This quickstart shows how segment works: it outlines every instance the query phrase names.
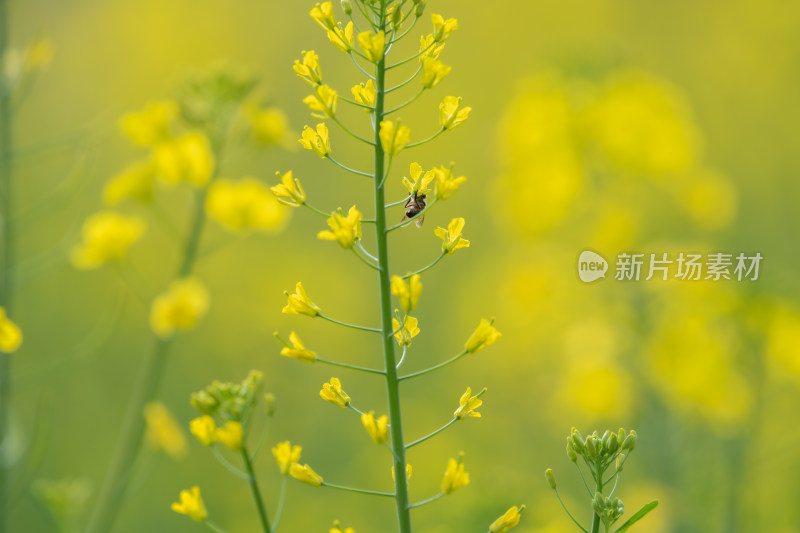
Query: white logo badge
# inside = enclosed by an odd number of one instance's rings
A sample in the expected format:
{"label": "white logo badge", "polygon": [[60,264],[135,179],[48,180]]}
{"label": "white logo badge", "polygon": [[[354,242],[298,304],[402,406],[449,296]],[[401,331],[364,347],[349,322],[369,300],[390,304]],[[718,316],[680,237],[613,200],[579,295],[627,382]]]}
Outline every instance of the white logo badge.
{"label": "white logo badge", "polygon": [[578,275],[582,282],[589,283],[593,282],[600,278],[604,278],[608,268],[608,262],[600,255],[592,251],[586,250],[580,253],[578,261]]}

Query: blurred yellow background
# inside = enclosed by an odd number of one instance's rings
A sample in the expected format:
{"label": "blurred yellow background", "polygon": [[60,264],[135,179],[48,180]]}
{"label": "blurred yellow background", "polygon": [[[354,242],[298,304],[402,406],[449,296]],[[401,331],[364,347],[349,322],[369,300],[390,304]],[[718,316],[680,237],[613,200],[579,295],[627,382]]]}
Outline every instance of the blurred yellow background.
{"label": "blurred yellow background", "polygon": [[[407,370],[419,370],[456,354],[481,317],[494,317],[503,337],[497,344],[446,369],[403,385],[403,412],[408,438],[420,437],[447,421],[464,387],[488,388],[480,420],[467,420],[410,452],[412,501],[435,494],[448,458],[464,450],[470,486],[413,514],[419,532],[480,531],[512,503],[529,506],[517,532],[556,533],[573,531],[541,474],[552,466],[569,506],[587,522],[591,512],[563,450],[568,430],[634,428],[641,438],[622,478],[620,495],[630,512],[655,497],[662,504],[636,528],[652,532],[800,532],[800,430],[795,423],[800,397],[800,289],[796,278],[800,157],[796,124],[800,121],[800,6],[788,1],[672,2],[593,1],[469,2],[429,0],[428,10],[460,21],[441,58],[454,69],[442,83],[401,114],[417,139],[436,129],[437,105],[446,94],[459,95],[474,110],[464,126],[396,160],[388,189],[393,200],[405,194],[400,180],[412,160],[428,167],[456,162],[456,173],[468,178],[455,197],[428,213],[422,230],[410,227],[392,235],[392,262],[398,272],[421,267],[441,250],[433,229],[463,215],[470,245],[426,274],[418,316],[422,331],[408,357]],[[102,481],[148,337],[148,310],[110,268],[79,272],[68,263],[84,218],[100,209],[103,183],[141,155],[117,131],[121,114],[170,95],[184,76],[224,63],[244,67],[261,80],[261,99],[287,113],[293,138],[313,120],[301,100],[309,91],[290,69],[302,50],[317,50],[327,82],[344,94],[363,78],[308,16],[311,2],[157,0],[16,0],[9,8],[12,45],[23,45],[42,33],[51,41],[55,55],[15,117],[18,253],[15,320],[25,332],[25,344],[13,357],[13,447],[35,442],[37,450],[19,470],[29,479],[84,479],[92,486],[88,510]],[[302,280],[313,300],[336,317],[364,325],[377,322],[376,288],[354,257],[315,237],[325,221],[301,209],[280,234],[236,239],[211,221],[197,272],[212,295],[210,310],[197,330],[179,339],[171,353],[160,397],[185,428],[195,415],[188,396],[214,380],[241,381],[252,367],[265,372],[265,390],[275,393],[277,410],[267,445],[288,439],[303,446],[303,459],[333,483],[391,489],[388,455],[365,438],[356,418],[319,400],[319,385],[337,375],[362,409],[387,410],[381,379],[282,358],[272,332],[297,330],[322,356],[380,367],[379,346],[364,341],[364,334],[281,313],[286,291]],[[142,454],[117,531],[194,531],[200,526],[169,510],[180,489],[200,485],[211,517],[233,533],[258,527],[248,487],[218,464],[208,450],[192,439],[182,461],[154,451]],[[583,249],[596,249],[612,262],[619,252],[761,253],[764,259],[758,281],[615,281],[613,275],[587,286],[576,278],[576,258]],[[320,208],[367,204],[371,191],[362,183],[291,143],[263,151],[235,150],[224,163],[224,177],[254,176],[275,184],[274,172],[292,169]],[[291,483],[281,531],[325,531],[336,518],[360,532],[393,530],[394,502]],[[179,259],[168,234],[151,215],[147,237],[132,248],[130,262],[148,299],[163,290]],[[35,493],[22,482],[9,523],[14,532],[57,531]],[[181,228],[188,215],[190,193],[178,188],[160,199],[160,211]],[[331,126],[334,154],[358,169],[372,166],[348,137]],[[279,474],[266,448],[257,466],[269,507],[274,509]],[[367,116],[352,111],[345,118],[365,132]],[[414,34],[430,31],[426,13]]]}

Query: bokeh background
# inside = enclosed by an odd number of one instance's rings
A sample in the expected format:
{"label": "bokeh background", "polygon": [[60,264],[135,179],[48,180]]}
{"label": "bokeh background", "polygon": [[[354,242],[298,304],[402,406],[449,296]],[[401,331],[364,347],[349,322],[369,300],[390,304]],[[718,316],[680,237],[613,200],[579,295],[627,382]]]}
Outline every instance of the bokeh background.
{"label": "bokeh background", "polygon": [[[423,276],[420,327],[407,367],[417,370],[456,354],[480,318],[494,316],[503,337],[497,344],[444,370],[403,385],[403,409],[408,438],[424,434],[447,421],[464,387],[488,387],[482,419],[463,422],[410,453],[412,500],[435,494],[448,458],[463,450],[471,485],[413,514],[416,528],[424,532],[480,531],[513,503],[529,506],[518,531],[558,533],[572,530],[543,478],[544,468],[553,467],[568,505],[587,522],[590,512],[564,451],[564,438],[573,425],[584,431],[635,427],[641,440],[624,473],[619,494],[631,512],[653,497],[662,503],[638,528],[650,532],[800,532],[800,428],[800,310],[798,306],[798,133],[800,81],[800,6],[784,0],[635,2],[625,0],[464,2],[431,0],[427,9],[460,21],[441,58],[454,69],[444,82],[401,114],[416,140],[434,131],[440,98],[457,94],[474,109],[465,126],[397,159],[389,191],[402,198],[400,179],[413,159],[428,167],[456,162],[456,173],[469,178],[456,196],[429,213],[421,230],[411,227],[393,235],[393,259],[397,272],[425,265],[440,249],[432,230],[458,215],[467,218],[465,235],[472,243]],[[274,183],[274,171],[292,169],[316,204],[325,209],[368,203],[369,186],[295,146],[293,139],[312,120],[301,100],[309,89],[290,69],[302,50],[317,49],[327,81],[344,94],[363,78],[308,16],[310,2],[236,1],[15,0],[9,7],[12,44],[21,46],[45,34],[55,53],[15,117],[18,253],[15,319],[25,333],[25,344],[12,360],[14,452],[36,447],[15,470],[20,476],[10,522],[14,532],[57,531],[49,512],[30,484],[33,480],[78,480],[93,490],[68,518],[80,530],[99,488],[149,336],[147,310],[112,268],[79,272],[68,263],[84,218],[100,209],[103,182],[142,154],[118,133],[121,114],[170,95],[185,76],[223,63],[244,67],[259,78],[262,103],[283,109],[293,130],[285,147],[235,149],[224,164],[229,178],[251,175]],[[301,317],[282,316],[283,292],[302,280],[312,299],[333,316],[359,323],[375,323],[376,284],[350,254],[315,237],[325,221],[309,212],[297,211],[283,232],[236,239],[211,222],[197,273],[211,290],[211,309],[197,330],[180,338],[170,357],[160,397],[185,429],[194,414],[188,395],[215,379],[240,381],[252,367],[265,372],[265,388],[278,398],[268,445],[287,439],[304,446],[303,459],[331,482],[390,490],[388,455],[367,438],[357,418],[318,399],[320,384],[337,375],[360,408],[386,411],[381,380],[282,358],[272,332],[296,330],[320,355],[378,366],[379,350],[360,334]],[[118,531],[196,531],[200,526],[168,509],[181,489],[198,484],[214,521],[232,532],[255,530],[257,522],[247,485],[230,475],[195,439],[187,439],[188,453],[179,461],[153,450],[141,456]],[[577,254],[589,247],[612,259],[620,252],[760,252],[764,258],[758,281],[604,281],[582,285],[575,273]],[[393,530],[393,502],[291,484],[281,530],[325,531],[336,517],[358,532]],[[177,249],[151,212],[140,210],[148,220],[148,236],[133,247],[129,259],[140,292],[150,298],[165,287],[177,261]],[[188,219],[190,192],[179,188],[160,197],[159,210],[180,227]],[[332,125],[332,145],[337,158],[360,168],[370,164],[365,153]],[[279,476],[267,449],[257,468],[272,509]],[[367,116],[352,112],[342,116],[365,132]],[[427,14],[409,47],[430,24]]]}

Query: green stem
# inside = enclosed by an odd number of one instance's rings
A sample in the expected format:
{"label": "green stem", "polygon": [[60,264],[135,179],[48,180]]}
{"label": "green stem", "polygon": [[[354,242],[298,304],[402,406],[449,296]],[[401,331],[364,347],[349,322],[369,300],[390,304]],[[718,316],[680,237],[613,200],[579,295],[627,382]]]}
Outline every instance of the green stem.
{"label": "green stem", "polygon": [[338,485],[333,484],[323,481],[321,486],[345,491],[380,496],[393,497],[396,495],[393,493],[383,492],[379,491],[375,491],[367,489],[362,489]]}
{"label": "green stem", "polygon": [[439,499],[445,495],[445,492],[441,491],[432,497],[429,498],[413,504],[409,505],[409,509],[419,507],[423,505],[427,504]]}
{"label": "green stem", "polygon": [[264,533],[271,533],[271,530],[267,514],[254,472],[253,465],[245,445],[243,445],[241,451],[241,455],[244,462],[247,473],[249,477],[249,483],[258,512]]}
{"label": "green stem", "polygon": [[381,333],[382,331],[381,329],[371,328],[363,326],[354,325],[337,320],[322,314],[319,312],[317,316],[335,324],[359,330],[373,332]]}
{"label": "green stem", "polygon": [[369,145],[374,146],[373,142],[366,139],[358,135],[353,132],[342,123],[338,118],[334,116],[332,120],[338,125],[347,133],[356,139]]}
{"label": "green stem", "polygon": [[424,86],[411,98],[405,102],[385,112],[385,115],[395,112],[409,105],[415,101],[424,91]]}
{"label": "green stem", "polygon": [[443,133],[447,128],[441,128],[434,134],[428,138],[417,142],[406,145],[406,149],[416,147],[424,144],[433,140]]}
{"label": "green stem", "polygon": [[[603,489],[603,485],[601,463],[601,459],[598,455],[597,463],[596,480],[596,492],[602,495]],[[600,533],[600,516],[595,512],[593,512],[593,516],[591,529],[591,533]]]}
{"label": "green stem", "polygon": [[206,519],[203,522],[207,527],[216,533],[228,533],[212,522]]}
{"label": "green stem", "polygon": [[343,169],[354,174],[370,178],[372,178],[371,174],[361,171],[356,170],[346,166],[333,158],[329,154],[324,157],[333,163]]}
{"label": "green stem", "polygon": [[329,360],[317,357],[316,361],[322,363],[328,364],[334,366],[355,370],[368,373],[384,374],[384,371],[370,368],[347,364]]}
{"label": "green stem", "polygon": [[570,518],[584,533],[588,533],[586,529],[582,526],[572,514],[566,506],[561,497],[559,492],[558,492],[557,488],[553,488],[554,491],[563,509]]}
{"label": "green stem", "polygon": [[454,417],[447,423],[438,429],[427,435],[421,438],[406,445],[405,448],[408,449],[421,443],[433,437],[439,433],[443,431],[460,419]]}
{"label": "green stem", "polygon": [[[376,64],[376,77],[374,173],[377,253],[379,272],[379,285],[382,339],[386,373],[386,383],[390,425],[390,438],[394,452],[395,490],[395,499],[399,533],[411,533],[411,524],[409,508],[408,481],[406,475],[406,465],[400,402],[399,381],[396,366],[394,341],[391,334],[393,329],[392,322],[388,244],[386,229],[385,197],[383,184],[384,178],[384,153],[381,145],[378,125],[384,118],[385,82],[385,56]],[[385,3],[381,7],[380,21],[385,21]]]}
{"label": "green stem", "polygon": [[273,524],[272,532],[277,532],[281,516],[284,508],[286,492],[288,475],[283,475],[282,478],[281,485],[277,507]]}
{"label": "green stem", "polygon": [[407,279],[416,274],[419,274],[431,268],[437,264],[447,254],[443,251],[433,262],[426,266],[414,272],[409,273],[401,277],[404,279]]}
{"label": "green stem", "polygon": [[452,358],[444,362],[424,370],[410,374],[399,377],[400,381],[426,374],[434,371],[449,365],[455,362],[468,353],[465,349],[464,351]]}

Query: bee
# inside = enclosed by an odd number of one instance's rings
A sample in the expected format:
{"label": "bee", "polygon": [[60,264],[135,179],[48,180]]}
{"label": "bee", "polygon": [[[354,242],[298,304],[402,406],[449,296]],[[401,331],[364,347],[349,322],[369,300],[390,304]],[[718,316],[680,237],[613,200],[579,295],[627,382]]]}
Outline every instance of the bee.
{"label": "bee", "polygon": [[[426,195],[422,194],[412,193],[405,204],[405,214],[402,221],[416,216],[426,208]],[[424,219],[424,215],[418,217],[415,221],[417,227],[421,229]]]}

